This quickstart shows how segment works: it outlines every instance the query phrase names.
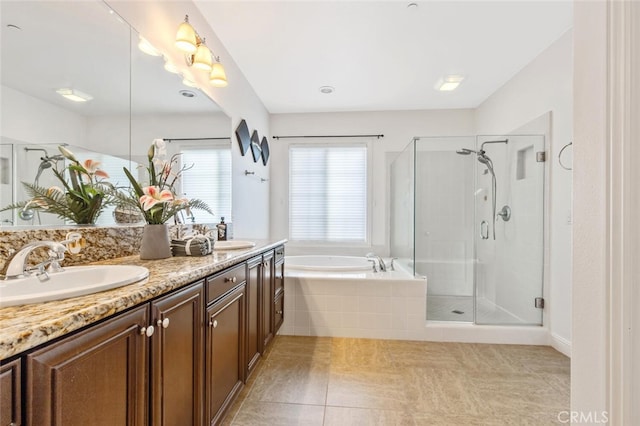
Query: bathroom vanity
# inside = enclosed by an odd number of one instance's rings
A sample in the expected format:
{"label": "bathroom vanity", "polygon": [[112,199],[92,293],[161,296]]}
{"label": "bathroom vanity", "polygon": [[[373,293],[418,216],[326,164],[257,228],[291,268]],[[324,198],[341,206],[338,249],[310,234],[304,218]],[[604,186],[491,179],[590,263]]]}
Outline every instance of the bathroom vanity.
{"label": "bathroom vanity", "polygon": [[251,249],[218,252],[211,256],[173,258],[156,261],[142,261],[136,256],[111,260],[100,263],[129,263],[145,266],[151,271],[148,281],[96,294],[58,301],[0,309],[0,424],[37,425],[211,425],[220,423],[261,358],[282,323],[284,292],[284,241],[261,242]]}

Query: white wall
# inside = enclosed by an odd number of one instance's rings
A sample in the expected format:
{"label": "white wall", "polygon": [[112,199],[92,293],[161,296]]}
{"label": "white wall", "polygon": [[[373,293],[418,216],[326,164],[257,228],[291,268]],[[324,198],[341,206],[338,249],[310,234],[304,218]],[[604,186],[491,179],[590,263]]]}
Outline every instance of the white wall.
{"label": "white wall", "polygon": [[[155,2],[113,0],[108,3],[126,20],[153,45],[162,52],[187,75],[191,77],[205,93],[209,95],[232,120],[227,134],[233,139],[232,144],[233,169],[232,174],[233,186],[234,238],[260,239],[269,237],[269,184],[261,182],[260,178],[269,179],[272,161],[269,161],[266,167],[259,163],[254,163],[251,154],[242,156],[232,131],[245,118],[251,132],[256,129],[261,138],[270,134],[268,112],[242,73],[193,2],[189,1]],[[175,48],[174,39],[178,25],[184,20],[185,13],[189,15],[190,22],[201,36],[206,37],[207,44],[215,54],[219,56],[225,68],[229,85],[224,88],[215,88],[209,85],[207,73],[198,72],[187,67],[182,54]],[[245,170],[255,171],[255,175],[248,177],[244,175]]]}
{"label": "white wall", "polygon": [[65,143],[78,146],[87,146],[86,129],[86,118],[70,111],[35,98],[3,85],[0,86],[1,116],[0,128],[3,137],[34,144],[50,143],[55,144]]}
{"label": "white wall", "polygon": [[[474,114],[472,110],[433,110],[427,111],[359,112],[292,114],[275,114],[271,116],[271,124],[272,134],[277,136],[298,135],[331,135],[384,134],[384,137],[373,141],[372,164],[373,169],[372,232],[371,248],[339,246],[341,254],[363,254],[372,249],[384,255],[388,254],[389,241],[388,196],[388,177],[389,155],[399,153],[416,136],[453,136],[474,134]],[[277,166],[272,171],[270,184],[272,193],[271,204],[271,237],[284,238],[288,237],[288,146],[291,140],[282,139],[271,141],[272,160]],[[296,253],[296,244],[288,244],[289,253]],[[299,144],[303,139],[295,139]]]}
{"label": "white wall", "polygon": [[560,167],[557,159],[560,149],[572,140],[573,105],[572,90],[573,73],[572,52],[573,33],[569,31],[541,54],[511,80],[484,102],[476,111],[477,133],[482,134],[507,134],[551,110],[552,114],[551,140],[549,142],[549,181],[550,194],[548,194],[550,219],[549,224],[550,241],[548,246],[549,272],[548,314],[546,321],[550,328],[555,348],[566,352],[571,340],[571,226],[568,222],[571,215],[571,200],[572,174]]}

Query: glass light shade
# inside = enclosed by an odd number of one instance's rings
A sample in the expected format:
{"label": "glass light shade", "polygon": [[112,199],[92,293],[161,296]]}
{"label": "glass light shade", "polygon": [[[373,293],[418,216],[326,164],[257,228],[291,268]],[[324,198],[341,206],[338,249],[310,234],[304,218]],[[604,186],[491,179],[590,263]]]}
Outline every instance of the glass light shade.
{"label": "glass light shade", "polygon": [[210,76],[210,84],[215,87],[227,87],[228,83],[223,65],[218,62],[213,64],[212,70]]}
{"label": "glass light shade", "polygon": [[211,52],[203,42],[198,47],[193,59],[193,67],[208,72],[212,70],[212,64],[213,64]]}
{"label": "glass light shade", "polygon": [[162,54],[147,40],[141,36],[139,36],[139,40],[138,47],[141,51],[149,55],[154,56],[161,56]]}
{"label": "glass light shade", "polygon": [[181,23],[178,29],[176,36],[176,46],[185,53],[192,54],[196,53],[197,49],[197,40],[196,33],[192,26],[186,21]]}

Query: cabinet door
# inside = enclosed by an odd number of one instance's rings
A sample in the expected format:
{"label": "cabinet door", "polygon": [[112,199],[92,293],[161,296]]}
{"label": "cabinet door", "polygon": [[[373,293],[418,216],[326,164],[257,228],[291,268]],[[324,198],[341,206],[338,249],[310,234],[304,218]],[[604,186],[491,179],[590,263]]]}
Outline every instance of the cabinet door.
{"label": "cabinet door", "polygon": [[242,284],[230,293],[207,308],[207,315],[208,325],[206,335],[206,404],[207,424],[214,425],[219,423],[243,386],[246,359],[244,350],[245,336],[245,294],[246,285]]}
{"label": "cabinet door", "polygon": [[285,296],[284,292],[280,292],[276,297],[274,304],[274,332],[277,333],[284,321],[284,296]]}
{"label": "cabinet door", "polygon": [[0,366],[0,426],[13,425],[18,426],[22,424],[21,417],[21,363],[19,359]]}
{"label": "cabinet door", "polygon": [[148,324],[148,305],[144,305],[29,354],[26,358],[26,407],[27,425],[85,426],[142,426],[148,423],[148,406],[146,373],[147,369],[148,339],[143,330]]}
{"label": "cabinet door", "polygon": [[151,322],[157,328],[152,338],[151,365],[151,424],[158,426],[202,426],[203,400],[203,333],[204,301],[203,280],[184,289],[155,301],[151,305]]}
{"label": "cabinet door", "polygon": [[262,291],[262,333],[261,340],[262,346],[260,351],[263,355],[267,347],[274,335],[274,313],[273,306],[275,291],[274,256],[273,251],[263,254],[262,273],[262,283],[261,287]]}
{"label": "cabinet door", "polygon": [[262,260],[262,256],[251,259],[247,262],[247,281],[246,286],[247,308],[247,336],[246,377],[248,377],[254,369],[260,357],[260,353],[262,345],[261,320],[261,296],[260,292],[261,288]]}

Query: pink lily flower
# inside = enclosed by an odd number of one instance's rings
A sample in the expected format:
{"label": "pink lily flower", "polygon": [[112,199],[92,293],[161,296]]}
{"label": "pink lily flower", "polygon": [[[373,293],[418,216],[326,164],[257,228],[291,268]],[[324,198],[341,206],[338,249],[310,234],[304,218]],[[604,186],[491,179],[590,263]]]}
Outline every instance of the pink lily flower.
{"label": "pink lily flower", "polygon": [[109,176],[104,170],[100,170],[101,162],[95,161],[91,159],[87,159],[82,163],[84,168],[90,176],[95,176],[105,178],[109,178]]}
{"label": "pink lily flower", "polygon": [[162,203],[169,202],[173,200],[173,195],[170,191],[166,189],[161,191],[157,186],[148,186],[143,188],[144,195],[141,196],[139,200],[143,210],[147,211],[157,204]]}

